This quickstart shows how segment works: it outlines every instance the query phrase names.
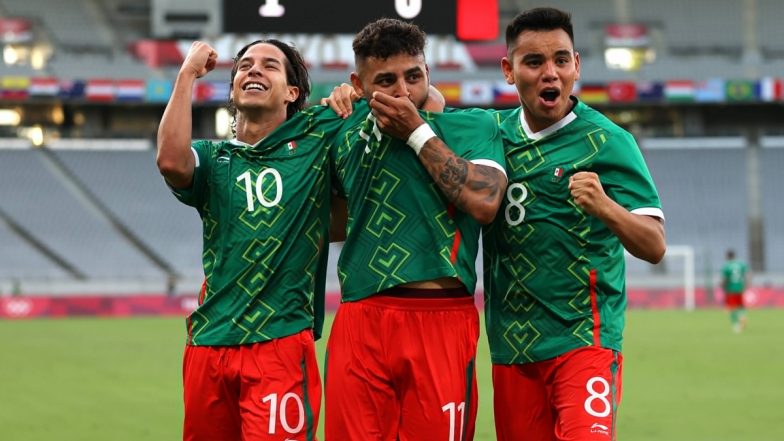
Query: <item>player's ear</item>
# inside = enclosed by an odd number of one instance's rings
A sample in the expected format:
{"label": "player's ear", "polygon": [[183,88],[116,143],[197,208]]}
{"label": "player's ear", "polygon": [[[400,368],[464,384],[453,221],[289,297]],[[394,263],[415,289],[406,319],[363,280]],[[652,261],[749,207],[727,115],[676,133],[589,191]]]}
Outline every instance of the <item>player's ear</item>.
{"label": "player's ear", "polygon": [[501,66],[502,72],[507,83],[508,84],[514,84],[513,68],[512,61],[507,57],[503,57],[501,61]]}
{"label": "player's ear", "polygon": [[579,52],[575,51],[574,53],[575,65],[576,75],[575,80],[579,80],[580,76],[580,57]]}
{"label": "player's ear", "polygon": [[295,86],[288,86],[288,93],[286,98],[286,102],[292,102],[296,101],[299,96],[299,88]]}
{"label": "player's ear", "polygon": [[364,91],[363,89],[361,80],[357,72],[352,72],[350,76],[351,83],[356,93],[362,97],[364,97]]}

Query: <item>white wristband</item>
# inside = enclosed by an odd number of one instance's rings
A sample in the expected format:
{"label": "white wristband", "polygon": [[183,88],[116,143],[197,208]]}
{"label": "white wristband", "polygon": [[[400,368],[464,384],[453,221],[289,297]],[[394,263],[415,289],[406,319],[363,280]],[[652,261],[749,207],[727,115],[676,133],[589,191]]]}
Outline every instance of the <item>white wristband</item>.
{"label": "white wristband", "polygon": [[407,141],[407,143],[415,152],[418,156],[425,143],[432,138],[437,136],[428,123],[423,123],[412,132]]}

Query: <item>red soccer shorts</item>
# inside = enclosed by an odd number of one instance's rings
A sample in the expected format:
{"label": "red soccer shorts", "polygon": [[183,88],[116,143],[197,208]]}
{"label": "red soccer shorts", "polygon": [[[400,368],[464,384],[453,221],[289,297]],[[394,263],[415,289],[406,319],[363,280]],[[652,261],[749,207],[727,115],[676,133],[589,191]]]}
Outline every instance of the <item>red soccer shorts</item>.
{"label": "red soccer shorts", "polygon": [[308,441],[315,440],[321,400],[321,387],[312,330],[308,329],[294,335],[255,344],[228,346],[186,346],[183,365],[185,417],[183,440],[188,441],[279,441],[287,440]]}
{"label": "red soccer shorts", "polygon": [[377,295],[358,301],[341,304],[333,324],[327,347],[325,391],[325,441],[456,441],[473,439],[477,407],[475,360],[479,329],[478,314],[472,297],[450,298],[402,298]]}
{"label": "red soccer shorts", "polygon": [[743,296],[742,293],[725,293],[725,306],[730,309],[735,309],[744,308]]}
{"label": "red soccer shorts", "polygon": [[534,441],[610,441],[615,439],[617,408],[620,403],[622,360],[621,354],[613,350],[596,347],[585,347],[568,352],[555,358],[539,362],[513,365],[493,364],[494,409],[497,437],[499,441],[525,440]]}

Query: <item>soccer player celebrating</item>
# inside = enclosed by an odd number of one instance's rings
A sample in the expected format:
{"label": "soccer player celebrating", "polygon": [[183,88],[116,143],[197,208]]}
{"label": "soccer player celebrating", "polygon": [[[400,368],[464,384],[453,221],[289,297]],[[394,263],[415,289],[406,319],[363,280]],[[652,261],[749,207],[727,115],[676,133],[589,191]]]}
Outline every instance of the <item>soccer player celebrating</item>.
{"label": "soccer player celebrating", "polygon": [[745,329],[746,321],[745,307],[743,297],[749,276],[747,264],[737,258],[733,249],[726,252],[726,260],[721,270],[722,280],[722,286],[725,297],[725,304],[729,312],[732,326],[734,333],[740,333]]}
{"label": "soccer player celebrating", "polygon": [[659,197],[634,137],[571,95],[575,81],[579,79],[580,60],[575,48],[570,14],[551,8],[537,8],[520,13],[506,28],[507,55],[501,62],[506,82],[516,85],[522,106],[498,113],[509,174],[508,188],[498,218],[483,231],[486,324],[493,365],[494,409],[498,440],[613,440],[621,388],[622,355],[621,350],[626,305],[624,248],[637,257],[656,264],[665,254],[663,218]]}
{"label": "soccer player celebrating", "polygon": [[481,225],[494,219],[506,186],[498,127],[488,112],[477,111],[451,115],[418,112],[428,98],[429,77],[424,55],[425,34],[413,24],[383,18],[364,27],[353,41],[357,71],[350,76],[356,93],[364,97],[346,123],[356,125],[344,134],[346,140],[333,149],[334,170],[348,205],[348,230],[338,265],[343,301],[335,318],[327,346],[325,434],[327,441],[362,440],[449,440],[472,439],[477,405],[474,365],[478,333],[478,315],[472,295],[476,284],[475,262]]}
{"label": "soccer player celebrating", "polygon": [[194,81],[214,69],[218,54],[204,42],[194,42],[180,70],[158,131],[158,166],[177,199],[196,208],[204,223],[203,259],[206,282],[197,308],[187,319],[187,342],[183,365],[184,401],[184,439],[193,441],[314,440],[320,408],[321,388],[314,346],[314,330],[317,338],[323,323],[325,244],[329,221],[329,197],[330,193],[327,140],[332,139],[343,121],[325,108],[302,110],[309,92],[308,72],[298,51],[275,39],[250,43],[238,52],[231,72],[230,109],[234,117],[235,138],[230,141],[191,141],[191,99]]}

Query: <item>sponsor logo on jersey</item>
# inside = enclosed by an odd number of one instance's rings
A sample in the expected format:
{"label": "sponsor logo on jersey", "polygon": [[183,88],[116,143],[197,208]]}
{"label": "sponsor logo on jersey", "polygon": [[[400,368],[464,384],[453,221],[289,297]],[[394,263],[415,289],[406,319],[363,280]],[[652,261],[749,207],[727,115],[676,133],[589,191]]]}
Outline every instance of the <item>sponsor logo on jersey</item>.
{"label": "sponsor logo on jersey", "polygon": [[591,426],[590,431],[592,433],[597,433],[610,436],[609,435],[609,429],[607,426],[597,423],[595,423]]}

